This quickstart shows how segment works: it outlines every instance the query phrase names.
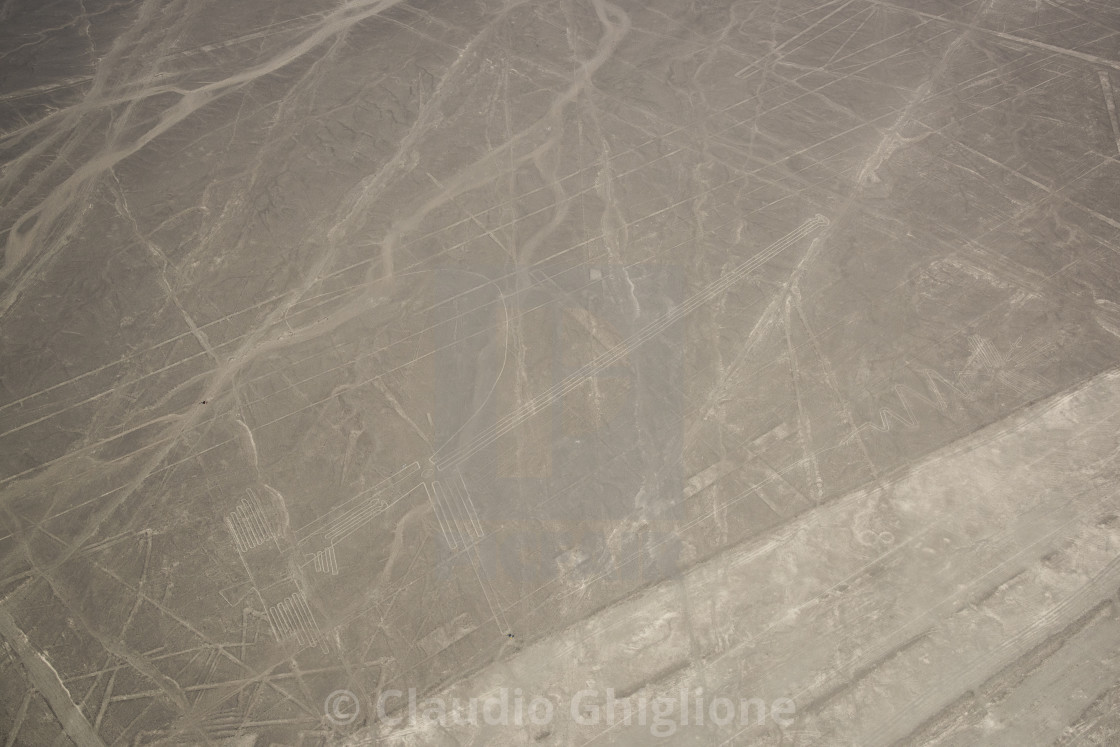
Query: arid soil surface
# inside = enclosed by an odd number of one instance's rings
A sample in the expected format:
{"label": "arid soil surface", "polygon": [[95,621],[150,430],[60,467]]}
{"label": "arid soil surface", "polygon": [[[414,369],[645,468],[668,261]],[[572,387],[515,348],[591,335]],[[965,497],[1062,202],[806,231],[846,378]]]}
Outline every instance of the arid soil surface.
{"label": "arid soil surface", "polygon": [[1120,4],[1100,0],[3,0],[0,11],[0,745],[317,745],[1120,745]]}

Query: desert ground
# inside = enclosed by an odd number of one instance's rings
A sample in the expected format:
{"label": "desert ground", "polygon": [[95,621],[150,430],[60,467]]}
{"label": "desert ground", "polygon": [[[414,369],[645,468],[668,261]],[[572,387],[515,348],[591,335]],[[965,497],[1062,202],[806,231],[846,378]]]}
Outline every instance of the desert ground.
{"label": "desert ground", "polygon": [[606,745],[1120,745],[1120,4],[1103,0],[5,0],[0,3],[0,746]]}

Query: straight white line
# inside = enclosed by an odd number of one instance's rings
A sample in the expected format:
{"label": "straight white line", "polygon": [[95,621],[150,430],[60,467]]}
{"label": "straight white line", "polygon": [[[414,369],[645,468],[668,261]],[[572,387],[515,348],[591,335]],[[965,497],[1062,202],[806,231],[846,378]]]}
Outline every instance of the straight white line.
{"label": "straight white line", "polygon": [[1118,119],[1117,110],[1108,72],[1101,69],[1098,73],[1108,113],[1115,139],[1118,153],[1120,153],[1120,119]]}

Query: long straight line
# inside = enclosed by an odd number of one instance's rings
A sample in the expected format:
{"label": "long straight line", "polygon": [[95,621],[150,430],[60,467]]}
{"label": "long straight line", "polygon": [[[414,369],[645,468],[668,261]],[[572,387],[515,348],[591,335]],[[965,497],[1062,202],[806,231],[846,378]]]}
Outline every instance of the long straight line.
{"label": "long straight line", "polygon": [[762,252],[749,259],[681,304],[652,322],[638,332],[609,349],[584,365],[547,390],[536,396],[486,429],[470,443],[441,457],[438,452],[431,457],[432,462],[440,472],[459,464],[480,450],[491,444],[554,401],[576,388],[595,373],[620,361],[640,346],[692,312],[715,298],[751,272],[818,228],[829,226],[829,219],[818,214]]}

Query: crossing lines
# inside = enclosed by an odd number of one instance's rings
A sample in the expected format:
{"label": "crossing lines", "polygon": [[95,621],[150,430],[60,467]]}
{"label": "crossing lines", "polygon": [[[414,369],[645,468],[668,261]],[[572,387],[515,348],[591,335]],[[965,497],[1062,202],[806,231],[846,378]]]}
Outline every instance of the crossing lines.
{"label": "crossing lines", "polygon": [[414,479],[419,471],[419,462],[414,462],[405,466],[377,485],[355,496],[297,532],[298,541],[301,545],[316,535],[321,535],[327,545],[335,545],[420,487],[421,483]]}
{"label": "crossing lines", "polygon": [[780,253],[816,230],[829,225],[829,220],[818,213],[790,233],[695,294],[630,337],[599,355],[544,392],[531,399],[515,411],[500,419],[482,432],[471,442],[442,456],[437,452],[430,458],[437,470],[443,471],[460,464],[482,449],[492,444],[525,421],[579,386],[602,370],[624,359],[639,347],[689,314],[714,299]]}

